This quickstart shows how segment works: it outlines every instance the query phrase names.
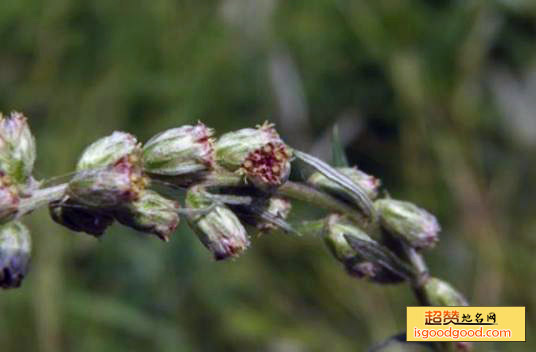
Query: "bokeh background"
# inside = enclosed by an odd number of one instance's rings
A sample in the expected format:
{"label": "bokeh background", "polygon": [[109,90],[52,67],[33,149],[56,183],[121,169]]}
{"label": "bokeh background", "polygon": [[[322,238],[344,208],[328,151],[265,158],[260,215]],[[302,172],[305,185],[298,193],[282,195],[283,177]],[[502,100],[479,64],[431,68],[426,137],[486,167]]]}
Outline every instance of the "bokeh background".
{"label": "bokeh background", "polygon": [[[531,351],[535,349],[536,267],[535,169],[536,147],[536,3],[532,0],[433,1],[401,0],[310,0],[306,1],[254,0],[195,1],[191,0],[88,1],[60,0],[1,0],[0,5],[0,111],[20,110],[29,116],[38,144],[37,176],[42,179],[71,172],[81,150],[92,141],[117,129],[132,132],[143,141],[164,129],[201,120],[221,133],[271,120],[290,143],[323,158],[329,158],[329,131],[337,123],[351,162],[381,178],[393,197],[409,199],[436,213],[443,227],[440,245],[426,255],[433,273],[453,283],[476,305],[527,305],[527,343],[477,344],[477,351]],[[117,226],[100,240],[69,232],[52,222],[44,208],[25,219],[32,230],[35,248],[31,272],[20,289],[0,292],[0,345],[2,351],[257,351],[280,352],[323,351],[361,351],[405,328],[405,306],[417,304],[406,286],[381,287],[347,277],[318,238],[269,235],[256,239],[252,248],[235,262],[215,263],[186,226],[181,226],[168,245]],[[320,214],[298,207],[296,213],[314,218]],[[393,346],[388,351],[401,351],[403,347]]]}

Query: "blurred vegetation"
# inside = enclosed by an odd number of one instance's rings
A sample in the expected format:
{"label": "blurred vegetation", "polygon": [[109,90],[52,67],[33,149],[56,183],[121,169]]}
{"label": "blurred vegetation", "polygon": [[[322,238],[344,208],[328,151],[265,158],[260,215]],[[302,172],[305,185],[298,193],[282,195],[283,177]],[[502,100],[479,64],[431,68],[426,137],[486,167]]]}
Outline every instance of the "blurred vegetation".
{"label": "blurred vegetation", "polygon": [[[527,343],[477,344],[477,351],[531,351],[535,349],[536,317],[535,212],[536,144],[536,4],[533,0],[431,1],[403,0],[215,1],[171,0],[134,1],[4,0],[0,4],[0,111],[20,110],[27,114],[38,142],[38,177],[43,178],[70,172],[83,146],[115,130],[127,130],[143,140],[164,129],[201,120],[221,133],[269,120],[276,122],[283,136],[292,144],[327,159],[330,127],[338,123],[351,162],[381,178],[394,197],[408,198],[437,214],[444,228],[439,246],[427,255],[432,272],[456,285],[476,305],[527,305]],[[380,287],[348,278],[316,237],[297,238],[276,234],[259,237],[247,254],[234,262],[216,263],[184,225],[167,246],[117,226],[100,241],[66,231],[50,221],[44,209],[27,218],[34,237],[33,269],[21,289],[0,293],[0,345],[3,351],[297,351],[361,351],[405,328],[405,306],[416,304],[407,287]],[[320,214],[298,207],[295,212],[311,218]]]}

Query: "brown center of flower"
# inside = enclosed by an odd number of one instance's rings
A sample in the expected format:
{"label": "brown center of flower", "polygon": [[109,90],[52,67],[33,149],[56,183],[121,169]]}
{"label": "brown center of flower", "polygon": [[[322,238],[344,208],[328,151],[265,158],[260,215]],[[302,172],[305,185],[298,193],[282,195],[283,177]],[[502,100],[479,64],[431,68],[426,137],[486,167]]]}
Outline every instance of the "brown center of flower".
{"label": "brown center of flower", "polygon": [[248,155],[242,166],[247,175],[259,179],[265,183],[276,185],[280,184],[285,175],[289,158],[289,154],[285,145],[281,143],[269,143],[264,146],[255,150]]}

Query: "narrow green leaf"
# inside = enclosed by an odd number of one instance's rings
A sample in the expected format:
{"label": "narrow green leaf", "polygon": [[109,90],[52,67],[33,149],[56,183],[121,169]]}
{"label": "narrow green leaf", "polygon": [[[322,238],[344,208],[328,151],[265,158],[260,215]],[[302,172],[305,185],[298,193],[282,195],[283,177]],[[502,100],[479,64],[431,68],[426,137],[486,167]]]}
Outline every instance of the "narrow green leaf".
{"label": "narrow green leaf", "polygon": [[349,166],[349,164],[344,150],[344,146],[340,139],[339,130],[337,125],[335,125],[332,130],[332,139],[331,143],[332,155],[332,164],[336,167],[345,167]]}

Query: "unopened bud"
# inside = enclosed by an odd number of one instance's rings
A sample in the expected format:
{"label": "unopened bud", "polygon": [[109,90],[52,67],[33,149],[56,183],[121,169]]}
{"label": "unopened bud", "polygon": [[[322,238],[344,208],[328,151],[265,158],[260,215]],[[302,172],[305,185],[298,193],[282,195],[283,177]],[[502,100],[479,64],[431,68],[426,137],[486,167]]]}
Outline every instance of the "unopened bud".
{"label": "unopened bud", "polygon": [[98,237],[102,236],[106,230],[114,221],[113,217],[106,212],[100,209],[88,207],[78,204],[67,197],[60,201],[49,204],[49,210],[51,217],[55,222],[72,230],[78,232],[83,232]]}
{"label": "unopened bud", "polygon": [[282,227],[281,225],[287,218],[291,210],[292,206],[288,199],[277,196],[273,196],[269,198],[260,197],[258,198],[253,198],[253,204],[229,206],[238,216],[243,223],[253,226],[260,230],[261,233],[269,232]]}
{"label": "unopened bud", "polygon": [[[292,208],[291,202],[288,199],[276,196],[273,196],[268,199],[266,207],[266,214],[272,218],[278,220],[286,220]],[[262,232],[266,232],[277,229],[278,227],[274,222],[264,219],[257,223],[257,228]]]}
{"label": "unopened bud", "polygon": [[143,158],[144,168],[147,172],[160,175],[173,176],[202,172],[212,169],[214,163],[212,130],[208,128],[201,122],[194,126],[185,126],[178,128],[170,129],[159,134],[150,139],[143,147]]}
{"label": "unopened bud", "polygon": [[141,168],[137,162],[138,159],[128,156],[121,159],[111,166],[101,169],[91,169],[79,172],[69,183],[67,194],[75,201],[81,204],[96,208],[115,207],[138,199],[139,195],[147,186],[149,181],[147,177],[143,175]]}
{"label": "unopened bud", "polygon": [[35,141],[28,125],[27,120],[21,113],[13,112],[7,117],[3,117],[0,113],[0,171],[11,178],[14,183],[18,185],[24,185],[30,180],[36,156],[36,152]]}
{"label": "unopened bud", "polygon": [[324,239],[327,246],[335,258],[343,264],[355,263],[356,257],[360,258],[359,254],[352,248],[344,236],[351,236],[364,241],[373,241],[367,234],[357,227],[341,218],[339,215],[332,215],[328,218],[327,225],[327,230]]}
{"label": "unopened bud", "polygon": [[[364,190],[368,197],[373,201],[378,195],[378,190],[381,184],[380,180],[359,170],[355,167],[349,167],[345,168],[338,168],[337,170],[348,177],[357,185]],[[354,198],[347,190],[339,184],[329,179],[320,172],[316,172],[311,175],[307,182],[312,185],[334,196],[342,199],[348,202],[352,202]]]}
{"label": "unopened bud", "polygon": [[141,150],[136,138],[132,135],[124,132],[119,132],[117,131],[106,137],[101,138],[87,147],[82,154],[77,164],[77,171],[104,168],[115,164],[122,159],[129,158],[133,161],[138,162],[133,159],[139,158]]}
{"label": "unopened bud", "polygon": [[[187,218],[190,226],[198,236],[201,241],[213,254],[216,261],[239,256],[249,246],[249,242],[246,231],[244,227],[238,218],[230,209],[223,205],[217,205],[204,214],[192,215]],[[208,209],[213,204],[203,196],[203,195],[194,188],[187,191],[186,202],[187,207],[194,210]]]}
{"label": "unopened bud", "polygon": [[393,284],[403,282],[405,279],[401,276],[386,268],[376,263],[370,262],[359,262],[354,264],[350,264],[345,266],[347,271],[349,275],[354,276],[358,278],[363,278],[367,279],[372,282],[376,283],[385,284]]}
{"label": "unopened bud", "polygon": [[9,177],[4,175],[5,176],[0,176],[0,224],[5,223],[13,219],[17,212],[19,203],[19,197],[17,189],[15,186],[11,185]]}
{"label": "unopened bud", "polygon": [[446,282],[436,278],[431,277],[425,282],[424,287],[425,294],[429,304],[432,306],[466,306],[469,304],[464,297],[456,289]]}
{"label": "unopened bud", "polygon": [[374,283],[391,284],[403,282],[405,279],[399,273],[389,269],[385,266],[386,262],[383,257],[379,257],[383,253],[365,252],[359,252],[348,242],[351,238],[370,243],[371,247],[380,246],[363,231],[343,218],[339,215],[330,215],[327,220],[327,229],[324,240],[328,248],[335,258],[344,265],[347,272],[352,276],[360,278],[365,278]]}
{"label": "unopened bud", "polygon": [[163,240],[168,242],[170,234],[176,229],[179,222],[179,217],[177,211],[180,205],[176,202],[165,198],[155,192],[148,190],[144,190],[140,195],[139,199],[126,204],[115,212],[115,218],[122,224],[142,232],[151,233]]}
{"label": "unopened bud", "polygon": [[31,253],[31,239],[29,231],[21,222],[11,222],[0,227],[0,287],[5,288],[12,288],[19,287],[22,281],[26,275],[28,270]]}
{"label": "unopened bud", "polygon": [[379,213],[382,227],[394,236],[404,241],[414,248],[421,249],[425,249],[433,247],[439,238],[440,227],[435,217],[424,209],[418,207],[412,203],[408,202],[391,199],[379,199],[374,204]]}
{"label": "unopened bud", "polygon": [[278,186],[287,181],[290,171],[290,160],[292,156],[292,151],[281,139],[276,131],[271,124],[265,124],[254,129],[250,128],[243,129],[222,135],[215,144],[215,154],[217,163],[231,171],[237,171],[246,175],[247,178],[256,185],[266,187]]}

